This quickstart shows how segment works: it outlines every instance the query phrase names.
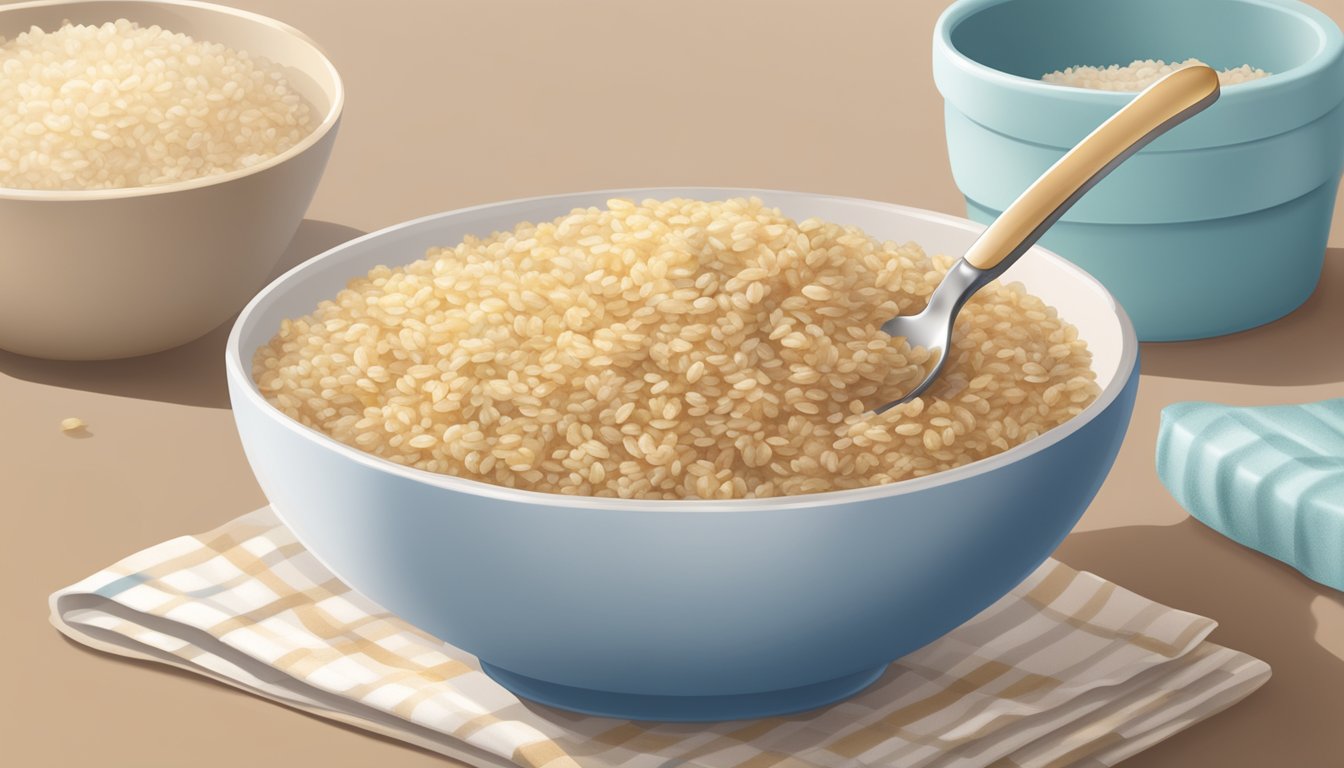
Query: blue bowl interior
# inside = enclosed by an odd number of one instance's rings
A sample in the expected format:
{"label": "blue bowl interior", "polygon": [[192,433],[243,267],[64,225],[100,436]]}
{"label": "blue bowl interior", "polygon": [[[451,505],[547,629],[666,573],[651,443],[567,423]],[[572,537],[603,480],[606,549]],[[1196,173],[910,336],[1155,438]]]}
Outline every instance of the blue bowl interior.
{"label": "blue bowl interior", "polygon": [[1014,0],[987,7],[963,20],[949,33],[953,46],[965,56],[988,67],[1025,78],[1039,79],[1043,74],[1072,66],[1126,64],[1138,59],[1162,59],[1170,62],[1198,58],[1218,69],[1248,64],[1278,74],[1308,62],[1324,44],[1317,29],[1304,17],[1285,7],[1243,0]]}

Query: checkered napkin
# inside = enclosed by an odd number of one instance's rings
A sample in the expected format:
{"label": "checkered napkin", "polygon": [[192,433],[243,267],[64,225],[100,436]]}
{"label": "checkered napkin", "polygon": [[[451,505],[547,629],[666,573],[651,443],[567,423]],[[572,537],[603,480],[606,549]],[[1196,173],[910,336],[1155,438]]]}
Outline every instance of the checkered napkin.
{"label": "checkered napkin", "polygon": [[1269,677],[1269,667],[1259,660],[1205,641],[1214,621],[1157,604],[1097,577],[1050,560],[1005,598],[945,637],[893,664],[875,685],[847,701],[801,715],[714,724],[657,724],[581,716],[522,702],[485,676],[474,657],[415,630],[342,584],[303,548],[267,507],[204,535],[176,538],[138,553],[51,596],[52,622],[63,633],[98,650],[177,666],[298,709],[378,732],[478,766],[673,768],[801,768],[807,766],[1109,766],[1246,697]]}

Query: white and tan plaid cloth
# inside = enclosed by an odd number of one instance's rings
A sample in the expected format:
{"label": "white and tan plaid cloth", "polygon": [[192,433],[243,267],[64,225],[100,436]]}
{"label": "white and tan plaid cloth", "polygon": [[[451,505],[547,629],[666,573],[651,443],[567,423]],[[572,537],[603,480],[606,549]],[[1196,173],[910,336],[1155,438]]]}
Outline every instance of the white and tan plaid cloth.
{"label": "white and tan plaid cloth", "polygon": [[417,631],[346,587],[305,550],[266,507],[203,535],[181,537],[153,546],[51,596],[52,622],[61,632],[96,649],[180,667],[295,708],[381,733],[478,766],[673,768],[782,768],[860,766],[1109,766],[1235,703],[1266,681],[1270,668],[1259,660],[1205,641],[1215,622],[1152,602],[1095,576],[1050,560],[1007,596],[942,639],[896,662],[876,684],[850,700],[802,715],[714,724],[655,724],[581,716],[522,702],[484,675],[474,657]]}

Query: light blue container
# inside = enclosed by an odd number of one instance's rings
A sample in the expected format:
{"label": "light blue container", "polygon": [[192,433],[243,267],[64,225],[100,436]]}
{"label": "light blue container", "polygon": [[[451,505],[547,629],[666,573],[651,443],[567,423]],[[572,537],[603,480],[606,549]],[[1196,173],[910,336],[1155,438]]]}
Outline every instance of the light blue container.
{"label": "light blue container", "polygon": [[568,709],[633,719],[710,720],[768,716],[818,707],[852,694],[874,681],[891,661],[943,635],[1008,592],[1048,557],[1086,509],[1113,463],[1128,424],[1138,383],[1138,344],[1127,318],[1103,287],[1076,266],[1035,247],[1010,272],[1071,321],[1089,345],[1102,394],[1078,416],[1009,451],[951,470],[878,487],[768,499],[662,501],[569,496],[514,489],[408,468],[349,447],[291,419],[264,400],[250,376],[252,356],[285,319],[303,315],[378,264],[408,264],[436,246],[601,204],[610,197],[722,199],[753,194],[798,220],[812,216],[853,224],[882,239],[916,240],[933,252],[961,253],[980,231],[963,219],[872,201],[789,192],[712,188],[653,188],[586,193],[511,201],[426,217],[353,240],[293,269],[259,293],[239,317],[228,342],[226,367],[233,412],[246,455],[269,501],[306,547],[346,583],[413,624],[479,657],[487,674],[519,696]]}
{"label": "light blue container", "polygon": [[1235,332],[1275,320],[1292,311],[1310,295],[1319,279],[1344,152],[1344,38],[1331,19],[1302,2],[1276,0],[958,0],[943,13],[934,32],[934,76],[945,103],[948,148],[954,179],[966,198],[970,219],[989,223],[1062,154],[1124,105],[1133,95],[1045,84],[1039,76],[1068,66],[1126,64],[1136,59],[1200,59],[1219,69],[1249,64],[1274,73],[1270,78],[1226,88],[1217,103],[1145,148],[1095,187],[1044,236],[1042,244],[1092,272],[1126,308],[1142,341],[1202,338]]}

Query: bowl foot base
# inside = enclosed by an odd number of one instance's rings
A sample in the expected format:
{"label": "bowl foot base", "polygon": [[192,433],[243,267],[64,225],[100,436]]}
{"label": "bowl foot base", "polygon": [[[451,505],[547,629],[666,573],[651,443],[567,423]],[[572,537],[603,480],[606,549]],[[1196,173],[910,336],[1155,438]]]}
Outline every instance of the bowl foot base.
{"label": "bowl foot base", "polygon": [[678,722],[701,722],[756,718],[794,713],[814,709],[848,698],[872,684],[887,669],[885,665],[838,678],[795,688],[755,693],[697,696],[672,696],[625,693],[588,689],[547,682],[509,672],[482,661],[482,669],[491,678],[517,696],[545,705],[592,715],[635,720],[652,720]]}

